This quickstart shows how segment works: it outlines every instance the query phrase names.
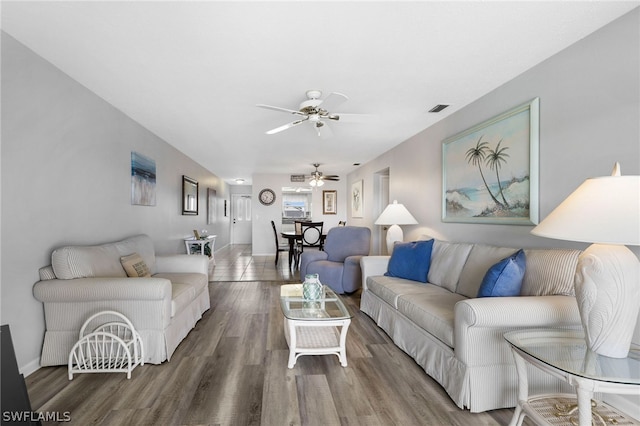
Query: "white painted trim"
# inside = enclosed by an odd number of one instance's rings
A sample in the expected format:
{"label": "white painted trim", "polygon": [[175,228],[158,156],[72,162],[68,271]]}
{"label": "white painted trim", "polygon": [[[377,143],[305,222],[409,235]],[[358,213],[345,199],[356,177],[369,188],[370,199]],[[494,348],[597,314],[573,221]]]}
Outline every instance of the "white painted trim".
{"label": "white painted trim", "polygon": [[24,375],[24,377],[27,377],[33,373],[41,368],[40,363],[40,357],[37,358],[29,362],[25,365],[19,368],[20,373]]}

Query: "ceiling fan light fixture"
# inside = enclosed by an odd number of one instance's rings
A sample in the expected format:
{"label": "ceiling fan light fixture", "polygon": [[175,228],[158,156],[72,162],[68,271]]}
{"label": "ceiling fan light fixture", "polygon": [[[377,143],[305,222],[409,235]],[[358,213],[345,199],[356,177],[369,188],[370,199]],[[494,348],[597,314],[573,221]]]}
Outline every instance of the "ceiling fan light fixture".
{"label": "ceiling fan light fixture", "polygon": [[322,179],[314,177],[309,181],[309,185],[313,187],[319,187],[324,185],[324,181]]}

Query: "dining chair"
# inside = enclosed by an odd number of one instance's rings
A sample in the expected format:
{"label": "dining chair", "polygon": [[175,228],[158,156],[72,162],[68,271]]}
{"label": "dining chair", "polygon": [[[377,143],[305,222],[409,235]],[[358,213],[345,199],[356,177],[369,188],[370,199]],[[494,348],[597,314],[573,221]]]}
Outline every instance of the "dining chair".
{"label": "dining chair", "polygon": [[324,222],[301,222],[301,228],[300,239],[298,242],[296,254],[296,265],[299,264],[300,255],[303,253],[305,248],[317,248],[322,251],[323,235],[323,226]]}
{"label": "dining chair", "polygon": [[289,247],[288,243],[280,243],[279,240],[278,235],[274,221],[272,219],[271,224],[273,229],[275,241],[275,246],[276,250],[275,257],[275,263],[277,266],[279,258],[279,253],[282,252],[287,252],[289,251]]}

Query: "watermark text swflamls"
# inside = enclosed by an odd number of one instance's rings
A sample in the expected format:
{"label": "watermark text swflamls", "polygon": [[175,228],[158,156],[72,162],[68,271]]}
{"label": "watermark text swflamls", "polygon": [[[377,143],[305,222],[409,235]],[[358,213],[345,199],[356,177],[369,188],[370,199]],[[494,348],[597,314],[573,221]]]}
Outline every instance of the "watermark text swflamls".
{"label": "watermark text swflamls", "polygon": [[67,411],[63,412],[53,411],[45,411],[41,412],[35,411],[2,411],[2,422],[33,422],[37,421],[58,422],[67,422],[71,421],[71,413]]}

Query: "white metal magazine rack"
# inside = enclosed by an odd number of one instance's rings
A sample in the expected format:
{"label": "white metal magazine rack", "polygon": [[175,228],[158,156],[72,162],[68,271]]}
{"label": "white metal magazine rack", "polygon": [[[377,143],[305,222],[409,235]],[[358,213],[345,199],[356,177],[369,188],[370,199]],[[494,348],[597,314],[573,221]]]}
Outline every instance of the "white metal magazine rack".
{"label": "white metal magazine rack", "polygon": [[[144,365],[144,355],[143,344],[139,334],[134,328],[130,320],[120,313],[113,311],[102,311],[93,315],[84,322],[79,334],[79,341],[75,343],[69,355],[68,368],[69,381],[73,379],[73,373],[88,373],[121,372],[127,373],[127,379],[131,378],[131,372],[137,365]],[[96,319],[103,316],[108,320],[115,316],[121,320],[103,323],[97,326],[92,332],[86,333],[88,325],[99,323]]]}

